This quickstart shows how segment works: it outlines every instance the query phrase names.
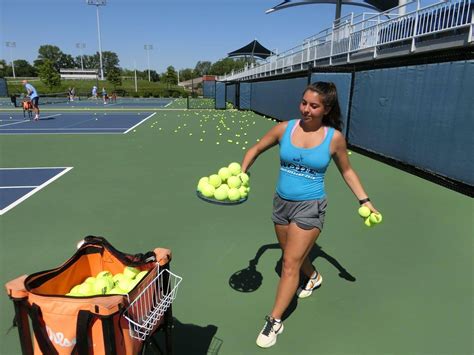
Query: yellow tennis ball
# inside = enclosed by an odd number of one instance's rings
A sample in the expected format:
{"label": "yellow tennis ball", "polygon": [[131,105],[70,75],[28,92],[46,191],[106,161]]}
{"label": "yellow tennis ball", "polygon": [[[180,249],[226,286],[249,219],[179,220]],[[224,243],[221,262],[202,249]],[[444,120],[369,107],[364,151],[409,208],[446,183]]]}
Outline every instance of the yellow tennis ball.
{"label": "yellow tennis ball", "polygon": [[361,206],[358,210],[359,215],[364,218],[370,217],[371,211],[368,207],[364,206]]}
{"label": "yellow tennis ball", "polygon": [[236,188],[230,188],[228,193],[228,197],[230,201],[236,201],[240,199],[241,197],[239,190]]}
{"label": "yellow tennis ball", "polygon": [[229,164],[228,167],[231,173],[236,176],[237,175],[241,173],[241,168],[240,164],[236,162],[233,162]]}
{"label": "yellow tennis ball", "polygon": [[366,217],[368,218],[365,218],[364,224],[368,227],[371,227],[372,225],[371,220],[370,222],[370,217]]}
{"label": "yellow tennis ball", "polygon": [[222,181],[221,177],[217,174],[213,174],[209,176],[209,183],[215,188],[219,187],[221,185]]}
{"label": "yellow tennis ball", "polygon": [[371,215],[369,217],[371,223],[374,224],[378,224],[382,222],[382,215],[377,213],[371,213]]}
{"label": "yellow tennis ball", "polygon": [[214,198],[217,200],[221,201],[227,199],[228,195],[228,189],[227,189],[221,185],[220,187],[215,190],[214,194]]}
{"label": "yellow tennis ball", "polygon": [[201,191],[202,195],[206,197],[213,197],[215,190],[214,186],[208,183],[207,183],[203,185],[200,191]]}

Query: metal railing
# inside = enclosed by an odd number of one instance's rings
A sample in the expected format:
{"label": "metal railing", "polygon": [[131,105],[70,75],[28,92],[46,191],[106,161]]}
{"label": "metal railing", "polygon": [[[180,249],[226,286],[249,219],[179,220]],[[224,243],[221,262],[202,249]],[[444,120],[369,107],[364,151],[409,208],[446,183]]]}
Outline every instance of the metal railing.
{"label": "metal railing", "polygon": [[371,58],[376,58],[381,50],[403,44],[410,46],[410,51],[415,53],[417,41],[427,36],[467,27],[467,43],[473,43],[474,0],[441,0],[436,3],[424,6],[422,0],[414,0],[407,3],[381,13],[365,13],[357,15],[350,14],[334,22],[333,26],[303,40],[303,43],[282,53],[270,56],[263,62],[251,65],[240,71],[218,77],[219,81],[245,80],[302,70],[310,66],[328,66],[350,63],[355,54],[369,53]]}

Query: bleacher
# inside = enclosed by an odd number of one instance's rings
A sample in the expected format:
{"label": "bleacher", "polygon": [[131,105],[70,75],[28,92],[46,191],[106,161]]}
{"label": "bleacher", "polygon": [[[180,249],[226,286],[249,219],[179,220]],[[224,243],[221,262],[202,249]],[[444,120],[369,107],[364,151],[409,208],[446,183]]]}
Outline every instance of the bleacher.
{"label": "bleacher", "polygon": [[425,51],[429,51],[445,48],[452,48],[472,46],[473,42],[473,18],[474,0],[443,0],[424,6],[422,0],[416,0],[381,13],[365,13],[358,15],[350,14],[334,22],[332,27],[304,40],[302,44],[282,53],[271,56],[257,65],[251,65],[238,72],[234,72],[217,78],[222,81],[247,80],[305,70],[309,67],[321,67],[334,66],[395,56],[402,56]]}

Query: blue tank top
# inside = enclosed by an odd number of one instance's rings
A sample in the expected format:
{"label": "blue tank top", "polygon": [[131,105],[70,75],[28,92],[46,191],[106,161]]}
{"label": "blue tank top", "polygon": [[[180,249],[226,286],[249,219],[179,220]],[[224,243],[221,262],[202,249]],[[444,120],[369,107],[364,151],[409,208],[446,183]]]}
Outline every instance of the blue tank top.
{"label": "blue tank top", "polygon": [[291,141],[291,136],[294,129],[299,120],[290,120],[280,142],[280,171],[276,191],[282,198],[289,200],[298,201],[320,199],[326,196],[324,185],[324,179],[326,171],[331,159],[330,148],[330,143],[334,133],[334,128],[328,128],[327,132],[323,141],[320,145],[310,148],[303,148],[294,146]]}

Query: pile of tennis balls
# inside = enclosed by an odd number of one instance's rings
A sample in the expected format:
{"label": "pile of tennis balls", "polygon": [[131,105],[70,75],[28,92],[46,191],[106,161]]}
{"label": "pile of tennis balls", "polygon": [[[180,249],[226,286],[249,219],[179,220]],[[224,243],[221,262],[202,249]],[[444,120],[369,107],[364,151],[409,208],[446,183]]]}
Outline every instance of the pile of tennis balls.
{"label": "pile of tennis balls", "polygon": [[361,206],[358,210],[359,215],[364,219],[364,224],[368,227],[378,224],[382,222],[382,214],[378,213],[372,213],[370,209],[369,208],[365,206]]}
{"label": "pile of tennis balls", "polygon": [[201,178],[198,183],[197,190],[205,197],[214,199],[218,201],[228,201],[235,202],[245,198],[248,196],[250,189],[249,185],[250,179],[248,174],[242,172],[240,164],[236,162],[232,162],[228,166],[220,168],[217,173]]}
{"label": "pile of tennis balls", "polygon": [[80,284],[74,286],[66,296],[80,297],[101,295],[126,294],[130,292],[146,275],[149,271],[141,271],[134,267],[126,266],[122,273],[118,273],[114,275],[109,271],[100,271],[95,277],[91,276],[87,278]]}

